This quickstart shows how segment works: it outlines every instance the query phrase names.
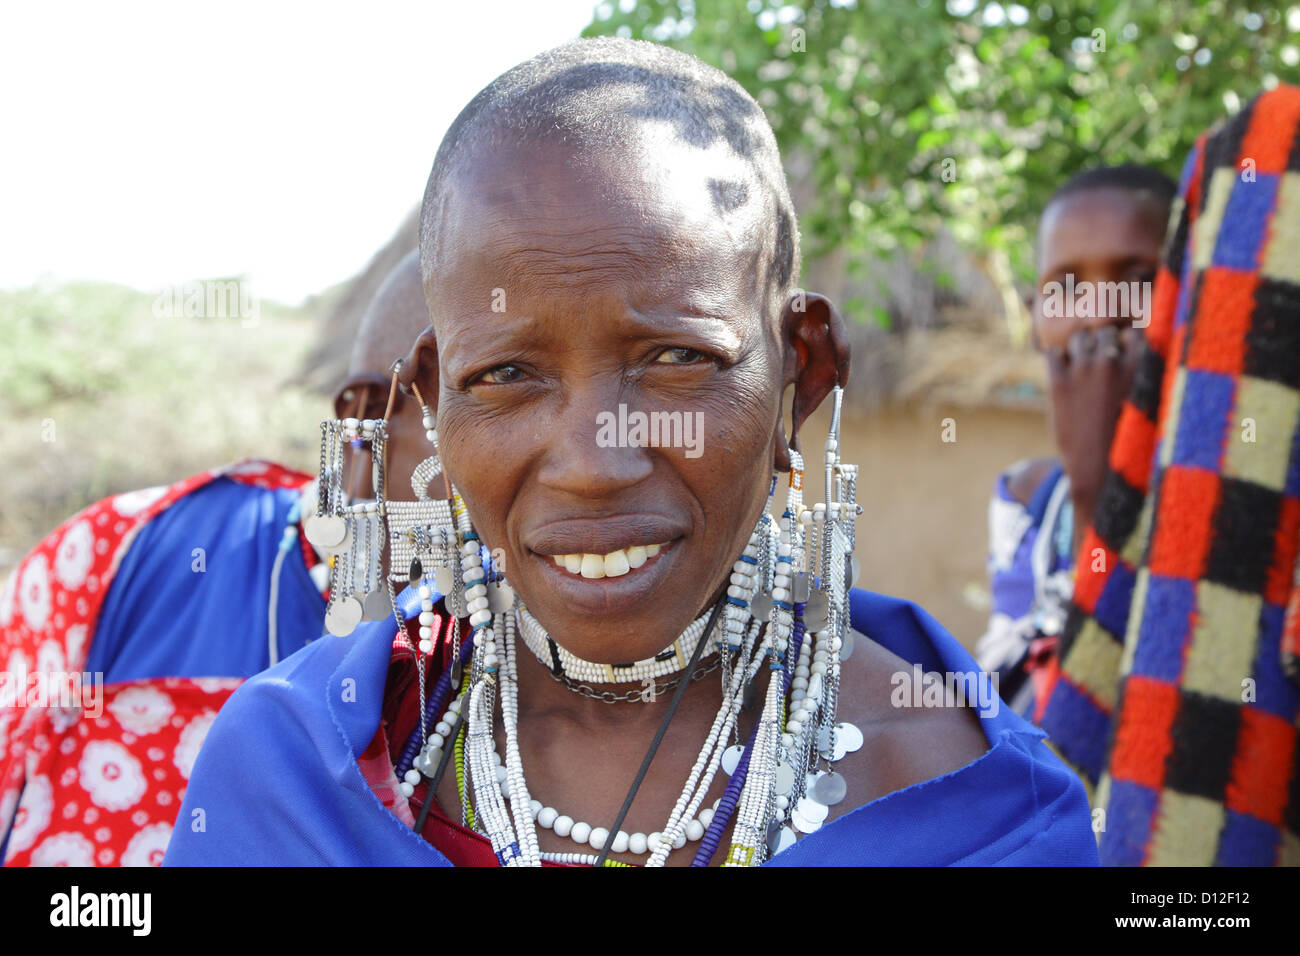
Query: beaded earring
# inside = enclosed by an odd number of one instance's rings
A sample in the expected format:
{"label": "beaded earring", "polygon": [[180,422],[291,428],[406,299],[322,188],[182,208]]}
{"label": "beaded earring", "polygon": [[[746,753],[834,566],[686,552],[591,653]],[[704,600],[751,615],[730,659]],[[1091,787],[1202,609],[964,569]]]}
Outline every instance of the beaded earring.
{"label": "beaded earring", "polygon": [[[836,763],[862,746],[862,734],[856,726],[838,721],[837,714],[842,662],[852,653],[849,596],[859,574],[855,548],[855,519],[860,510],[856,502],[857,466],[842,462],[839,444],[843,389],[835,387],[832,421],[825,448],[824,466],[826,501],[800,513],[799,523],[805,530],[809,563],[809,598],[803,626],[813,635],[812,652],[804,641],[791,681],[791,718],[785,728],[795,739],[789,750],[798,758],[797,777],[804,785],[796,789],[786,824],[801,833],[814,832],[825,821],[829,808],[843,799],[847,789],[842,776],[833,770]],[[795,834],[775,834],[775,844],[792,842]]]}
{"label": "beaded earring", "polygon": [[[321,422],[321,451],[316,511],[305,520],[305,535],[310,543],[329,556],[330,570],[329,585],[330,595],[325,618],[326,629],[332,634],[342,636],[350,633],[362,619],[381,619],[389,614],[391,600],[386,583],[381,580],[380,565],[384,534],[381,507],[384,477],[383,465],[387,436],[385,420],[345,418]],[[375,465],[374,485],[378,501],[352,501],[343,489],[344,447],[350,443],[358,450],[368,442]]]}
{"label": "beaded earring", "polygon": [[[513,609],[515,602],[514,592],[505,579],[504,569],[486,555],[464,502],[440,465],[435,417],[414,382],[411,386],[422,411],[422,423],[434,453],[418,465],[412,474],[412,488],[418,499],[414,502],[387,502],[385,509],[388,521],[390,554],[394,567],[409,567],[408,580],[420,595],[419,650],[426,654],[433,652],[434,592],[441,595],[451,618],[450,685],[460,687],[463,664],[460,643],[460,621],[468,617],[472,629],[480,628],[484,618]],[[428,484],[441,475],[445,498],[435,499],[428,496]],[[432,586],[428,580],[430,570],[434,573]]]}
{"label": "beaded earring", "polygon": [[[459,548],[453,507],[457,499],[443,470],[437,452],[437,436],[432,412],[415,386],[415,392],[422,411],[422,419],[433,453],[418,464],[411,475],[411,488],[416,497],[414,501],[389,501],[385,502],[391,563],[395,575],[398,569],[409,570],[407,576],[411,584],[418,587],[428,574],[434,574],[436,590],[446,598],[448,610],[456,617],[464,617],[463,585],[457,572]],[[446,494],[443,498],[431,498],[428,485],[440,476]]]}
{"label": "beaded earring", "polygon": [[[837,386],[825,453],[826,501],[806,510],[802,500],[804,474],[802,457],[792,449],[789,496],[781,521],[766,650],[771,672],[764,708],[741,768],[735,773],[715,819],[725,821],[735,811],[733,837],[724,866],[753,866],[795,843],[798,834],[816,832],[847,793],[843,777],[834,771],[834,764],[863,744],[860,729],[837,719],[841,661],[852,651],[849,627],[849,592],[856,577],[853,519],[856,515],[856,466],[843,464],[838,450],[843,391]],[[719,835],[711,826],[696,862],[712,853]],[[830,769],[817,770],[819,760]]]}

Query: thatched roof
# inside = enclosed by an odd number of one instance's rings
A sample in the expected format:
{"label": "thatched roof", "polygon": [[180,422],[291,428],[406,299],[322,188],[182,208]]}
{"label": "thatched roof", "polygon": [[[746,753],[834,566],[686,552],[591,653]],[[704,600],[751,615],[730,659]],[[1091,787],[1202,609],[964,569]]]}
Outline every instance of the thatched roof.
{"label": "thatched roof", "polygon": [[916,331],[906,337],[904,371],[891,399],[900,404],[933,404],[1042,410],[1045,406],[1046,371],[1042,357],[1034,350],[1012,347],[1003,334],[959,328],[946,328],[932,331]]}
{"label": "thatched roof", "polygon": [[301,374],[303,382],[307,387],[325,394],[332,394],[341,383],[346,373],[352,345],[365,312],[383,281],[402,258],[418,245],[418,226],[419,212],[417,208],[412,210],[385,245],[377,251],[365,268],[342,286],[337,298],[325,313],[317,341],[305,360]]}

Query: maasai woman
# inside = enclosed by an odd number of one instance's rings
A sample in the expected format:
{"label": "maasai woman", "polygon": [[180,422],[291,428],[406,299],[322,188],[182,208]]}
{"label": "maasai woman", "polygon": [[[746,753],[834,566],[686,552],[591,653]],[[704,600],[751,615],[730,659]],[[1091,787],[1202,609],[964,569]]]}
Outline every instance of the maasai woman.
{"label": "maasai woman", "polygon": [[[792,434],[849,373],[844,327],[825,298],[797,290],[798,233],[773,135],[756,103],[731,79],[689,56],[647,43],[578,41],[532,59],[494,81],[467,106],[443,140],[424,198],[421,255],[432,324],[402,368],[403,382],[426,403],[443,474],[431,483],[455,523],[412,535],[451,541],[435,584],[417,558],[401,604],[409,625],[365,624],[349,637],[323,639],[243,687],[220,717],[201,756],[167,856],[169,864],[569,864],[730,865],[834,863],[1095,863],[1095,846],[1080,784],[1046,748],[1041,734],[990,699],[960,707],[922,672],[975,676],[975,663],[930,617],[910,603],[853,591],[852,632],[812,618],[819,595],[837,615],[852,564],[842,526],[854,512],[850,497],[814,514],[800,505],[803,474],[782,418],[782,395],[792,390]],[[646,434],[651,414],[680,423],[674,439]],[[795,553],[820,534],[827,552]],[[834,487],[851,486],[852,469],[840,468]]]}
{"label": "maasai woman", "polygon": [[1019,713],[1032,713],[1035,687],[1029,675],[1047,673],[1063,623],[1072,586],[1077,543],[1074,514],[1091,514],[1099,493],[1120,404],[1133,382],[1141,340],[1140,327],[1149,319],[1149,301],[1176,184],[1157,170],[1131,165],[1090,169],[1071,178],[1051,197],[1041,216],[1037,243],[1038,281],[1032,307],[1033,333],[1047,363],[1052,430],[1060,457],[1018,462],[997,478],[989,510],[989,565],[993,603],[988,629],[977,645],[976,658],[987,671],[999,674],[999,688]]}
{"label": "maasai woman", "polygon": [[[43,540],[9,577],[0,602],[0,661],[6,681],[0,692],[0,855],[9,865],[156,865],[160,863],[198,749],[218,710],[242,680],[306,645],[321,634],[329,569],[300,535],[302,519],[316,507],[311,477],[265,461],[247,461],[166,486],[118,495],[88,507]],[[379,290],[356,342],[348,378],[335,399],[340,415],[382,413],[389,394],[384,372],[428,323],[416,257],[412,253]],[[389,413],[392,432],[422,434],[419,407],[409,400]],[[346,479],[355,496],[369,496],[370,461],[359,454]]]}

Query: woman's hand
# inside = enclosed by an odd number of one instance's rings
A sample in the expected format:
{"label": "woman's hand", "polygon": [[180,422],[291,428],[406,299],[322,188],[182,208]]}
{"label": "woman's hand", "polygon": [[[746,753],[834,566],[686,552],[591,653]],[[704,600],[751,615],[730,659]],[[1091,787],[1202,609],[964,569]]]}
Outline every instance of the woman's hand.
{"label": "woman's hand", "polygon": [[1106,472],[1109,451],[1121,405],[1133,382],[1142,346],[1142,332],[1131,326],[1106,325],[1099,328],[1083,328],[1072,334],[1065,348],[1053,347],[1047,349],[1050,400],[1054,435],[1065,471],[1070,478],[1075,517],[1075,548],[1079,545],[1083,531],[1090,523]]}

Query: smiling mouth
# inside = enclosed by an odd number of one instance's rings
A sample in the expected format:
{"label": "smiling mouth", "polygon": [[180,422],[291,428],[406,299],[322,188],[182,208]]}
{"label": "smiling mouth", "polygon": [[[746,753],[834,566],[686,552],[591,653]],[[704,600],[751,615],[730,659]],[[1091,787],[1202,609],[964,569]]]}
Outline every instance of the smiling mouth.
{"label": "smiling mouth", "polygon": [[550,556],[557,567],[571,575],[588,579],[624,576],[635,572],[660,553],[670,542],[631,546],[603,554],[577,553]]}

